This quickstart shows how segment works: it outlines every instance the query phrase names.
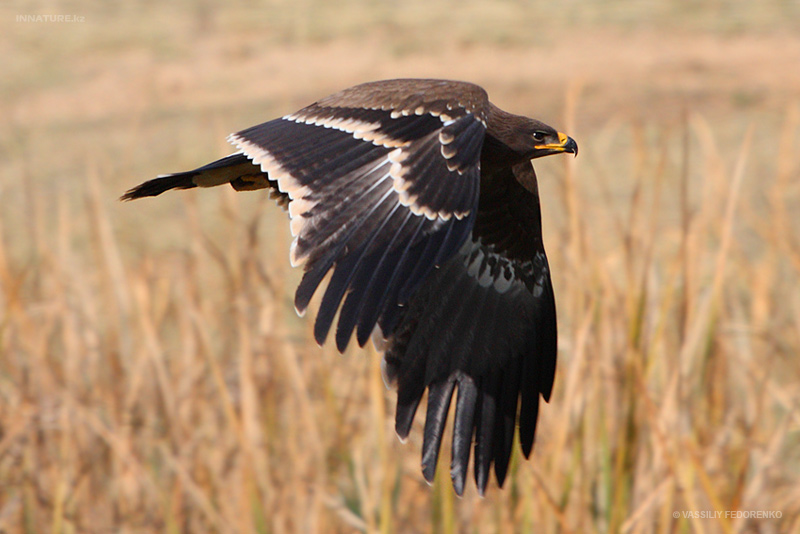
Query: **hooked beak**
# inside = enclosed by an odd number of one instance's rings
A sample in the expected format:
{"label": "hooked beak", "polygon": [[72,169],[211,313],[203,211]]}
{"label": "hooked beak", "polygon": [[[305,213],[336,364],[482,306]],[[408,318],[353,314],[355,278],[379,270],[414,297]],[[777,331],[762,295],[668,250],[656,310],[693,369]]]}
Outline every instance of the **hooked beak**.
{"label": "hooked beak", "polygon": [[547,153],[561,153],[559,152],[571,153],[577,156],[578,152],[578,146],[575,140],[563,133],[558,132],[559,143],[551,143],[540,145],[533,147],[537,150],[544,150],[549,152]]}

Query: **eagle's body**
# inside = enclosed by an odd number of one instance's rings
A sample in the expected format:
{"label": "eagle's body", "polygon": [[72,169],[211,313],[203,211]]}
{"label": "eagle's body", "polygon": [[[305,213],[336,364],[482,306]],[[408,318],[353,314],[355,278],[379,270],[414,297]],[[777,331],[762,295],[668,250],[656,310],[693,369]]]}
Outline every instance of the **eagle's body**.
{"label": "eagle's body", "polygon": [[124,200],[157,195],[166,190],[231,184],[236,190],[266,189],[289,211],[294,239],[291,249],[292,265],[302,265],[305,273],[294,298],[297,310],[302,313],[327,272],[333,270],[314,325],[317,342],[324,342],[337,314],[336,345],[342,352],[354,332],[360,346],[373,334],[385,351],[384,368],[387,379],[398,386],[396,429],[401,438],[406,438],[425,388],[429,391],[423,443],[423,474],[432,481],[451,397],[457,388],[451,472],[457,493],[462,494],[472,441],[475,445],[475,479],[480,492],[484,492],[492,462],[500,486],[507,472],[519,404],[520,441],[526,458],[532,449],[540,396],[549,400],[555,371],[557,346],[555,302],[542,238],[538,190],[530,159],[560,152],[578,153],[576,142],[541,122],[507,113],[490,103],[484,90],[470,83],[436,80],[392,80],[359,85],[323,99],[295,113],[230,135],[230,139],[241,151],[196,170],[158,177],[125,193]]}

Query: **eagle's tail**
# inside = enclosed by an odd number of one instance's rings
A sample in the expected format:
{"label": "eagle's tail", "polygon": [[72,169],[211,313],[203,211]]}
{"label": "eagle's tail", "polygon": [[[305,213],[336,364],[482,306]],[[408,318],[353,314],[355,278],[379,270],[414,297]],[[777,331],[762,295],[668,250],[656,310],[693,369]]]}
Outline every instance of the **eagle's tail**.
{"label": "eagle's tail", "polygon": [[263,188],[268,186],[267,179],[258,166],[253,165],[250,159],[240,152],[228,156],[192,171],[160,175],[129,190],[119,200],[127,201],[143,197],[155,196],[172,189],[189,189],[197,187],[211,187],[231,183],[238,190]]}

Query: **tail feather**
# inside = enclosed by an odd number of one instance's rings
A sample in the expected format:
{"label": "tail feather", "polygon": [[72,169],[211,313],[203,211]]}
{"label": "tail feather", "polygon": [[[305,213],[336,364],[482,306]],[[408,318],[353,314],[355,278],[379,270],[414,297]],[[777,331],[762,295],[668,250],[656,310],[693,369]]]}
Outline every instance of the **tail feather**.
{"label": "tail feather", "polygon": [[265,174],[242,153],[236,153],[194,170],[172,174],[160,175],[154,179],[147,181],[127,191],[119,200],[128,201],[144,197],[156,196],[171,189],[189,189],[197,187],[211,187],[231,183],[235,189],[240,190],[260,189],[271,186]]}
{"label": "tail feather", "polygon": [[164,175],[160,175],[154,179],[145,182],[129,190],[119,198],[122,201],[130,201],[138,198],[156,196],[166,191],[173,189],[189,189],[197,186],[192,179],[196,173],[193,171]]}

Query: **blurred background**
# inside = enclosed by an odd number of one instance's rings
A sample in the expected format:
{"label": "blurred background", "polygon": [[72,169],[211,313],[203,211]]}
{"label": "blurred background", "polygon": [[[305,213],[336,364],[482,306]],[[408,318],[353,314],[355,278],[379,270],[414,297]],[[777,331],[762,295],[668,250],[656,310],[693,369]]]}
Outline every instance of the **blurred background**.
{"label": "blurred background", "polygon": [[[489,532],[800,533],[800,21],[800,1],[608,1],[236,0],[229,2],[10,2],[0,7],[0,532],[104,533]],[[499,107],[543,120],[577,139],[581,157],[537,161],[545,231],[559,311],[560,357],[553,399],[541,407],[536,449],[528,462],[516,450],[506,488],[454,497],[445,452],[432,488],[420,474],[420,420],[405,445],[393,433],[394,394],[384,389],[376,350],[351,348],[343,355],[312,343],[312,317],[296,318],[291,301],[299,274],[289,268],[287,217],[260,192],[236,193],[228,188],[181,192],[125,204],[116,201],[125,190],[158,174],[190,169],[230,153],[226,134],[283,115],[357,82],[396,77],[447,77],[480,83]]]}

